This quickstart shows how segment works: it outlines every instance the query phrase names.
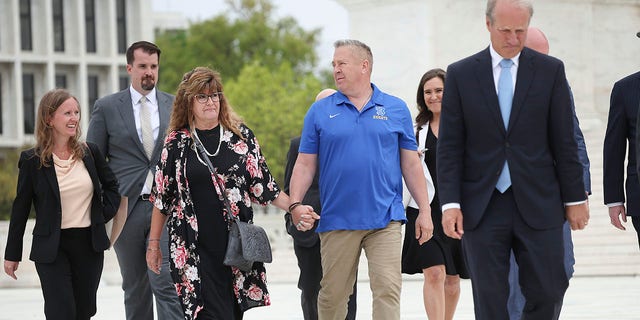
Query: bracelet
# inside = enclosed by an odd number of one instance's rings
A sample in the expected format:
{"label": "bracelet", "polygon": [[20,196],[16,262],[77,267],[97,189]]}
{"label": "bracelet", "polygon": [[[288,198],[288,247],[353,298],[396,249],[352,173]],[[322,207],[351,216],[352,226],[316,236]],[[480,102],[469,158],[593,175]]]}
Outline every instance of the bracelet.
{"label": "bracelet", "polygon": [[288,212],[290,212],[290,213],[297,207],[303,204],[299,201],[296,202],[292,203],[288,208]]}
{"label": "bracelet", "polygon": [[156,252],[156,251],[160,251],[160,249],[156,248],[147,248],[147,251]]}
{"label": "bracelet", "polygon": [[160,239],[149,239],[148,241],[150,242],[151,241],[160,241]]}

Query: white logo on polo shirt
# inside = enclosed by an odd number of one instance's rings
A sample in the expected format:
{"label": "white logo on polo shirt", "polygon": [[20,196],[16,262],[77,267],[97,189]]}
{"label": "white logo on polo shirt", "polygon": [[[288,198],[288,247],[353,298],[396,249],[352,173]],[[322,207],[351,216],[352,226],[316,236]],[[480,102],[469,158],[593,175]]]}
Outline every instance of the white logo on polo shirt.
{"label": "white logo on polo shirt", "polygon": [[388,120],[388,118],[389,117],[385,116],[386,112],[385,108],[380,106],[377,106],[376,109],[376,115],[373,116],[373,119],[384,120]]}

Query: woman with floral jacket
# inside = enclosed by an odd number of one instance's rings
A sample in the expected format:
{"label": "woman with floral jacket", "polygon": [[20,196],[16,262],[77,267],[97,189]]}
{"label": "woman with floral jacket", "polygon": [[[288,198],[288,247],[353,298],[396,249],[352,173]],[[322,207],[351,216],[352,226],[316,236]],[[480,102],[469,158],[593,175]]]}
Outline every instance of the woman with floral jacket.
{"label": "woman with floral jacket", "polygon": [[[249,221],[253,219],[252,202],[264,205],[271,203],[285,211],[289,202],[288,196],[280,190],[270,172],[253,132],[245,126],[224,97],[220,74],[208,68],[198,67],[184,75],[177,92],[170,121],[169,130],[157,169],[150,201],[154,204],[147,256],[148,267],[158,274],[161,258],[158,240],[165,222],[169,233],[171,274],[185,314],[185,319],[242,319],[243,312],[252,307],[270,305],[270,300],[266,286],[265,269],[263,263],[255,263],[249,273],[224,265],[223,261],[227,245],[229,224],[223,198],[229,199],[232,215],[237,216],[243,221]],[[195,141],[200,141],[215,170],[215,175],[210,173],[205,160],[201,158],[195,147]]]}

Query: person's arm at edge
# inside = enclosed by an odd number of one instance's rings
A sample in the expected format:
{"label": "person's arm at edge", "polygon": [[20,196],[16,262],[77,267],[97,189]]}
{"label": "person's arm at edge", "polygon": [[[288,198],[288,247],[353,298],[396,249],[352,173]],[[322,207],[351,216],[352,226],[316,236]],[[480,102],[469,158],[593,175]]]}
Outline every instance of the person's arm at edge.
{"label": "person's arm at edge", "polygon": [[550,112],[548,130],[550,136],[557,137],[549,142],[549,147],[555,159],[557,176],[565,207],[565,215],[570,225],[572,230],[581,230],[585,228],[588,222],[590,214],[584,185],[582,165],[576,167],[576,163],[580,165],[577,141],[575,137],[575,115],[571,93],[565,74],[563,62],[559,62],[556,68],[555,79],[550,101]]}
{"label": "person's arm at edge", "polygon": [[447,76],[445,80],[445,89],[443,93],[441,118],[437,152],[437,174],[439,198],[443,212],[442,222],[443,230],[447,236],[456,239],[461,239],[464,233],[463,224],[463,215],[461,210],[460,185],[462,178],[462,164],[464,140],[464,118],[461,111],[462,107],[457,80],[457,69],[454,65],[450,65],[447,70]]}
{"label": "person's arm at edge", "polygon": [[22,151],[18,163],[19,172],[18,173],[18,179],[16,189],[16,196],[12,205],[7,236],[4,259],[4,270],[6,274],[15,280],[17,280],[16,272],[22,259],[23,241],[26,226],[32,206],[34,195],[33,182],[35,178],[33,175],[35,171],[33,167],[33,162],[39,160],[34,158],[29,161],[31,155],[28,155],[26,151]]}
{"label": "person's arm at edge", "polygon": [[418,153],[413,150],[401,149],[400,156],[400,160],[402,172],[406,185],[412,197],[418,205],[419,209],[419,214],[416,221],[415,230],[416,237],[420,245],[426,242],[432,237],[434,228],[432,220],[426,181]]}
{"label": "person's arm at edge", "polygon": [[624,160],[626,155],[627,145],[626,133],[628,129],[628,125],[626,119],[621,91],[621,85],[618,81],[613,87],[610,98],[610,105],[606,130],[603,147],[603,184],[604,202],[608,209],[611,224],[616,228],[622,230],[626,230],[622,223],[627,221],[624,192]]}
{"label": "person's arm at edge", "polygon": [[160,240],[162,232],[168,217],[161,213],[160,209],[154,206],[152,212],[151,222],[150,227],[148,244],[146,254],[146,259],[148,268],[153,272],[160,275],[160,267],[162,264],[162,253],[160,249]]}
{"label": "person's arm at edge", "polygon": [[[290,203],[287,207],[287,210],[293,204],[302,202],[303,198],[312,182],[317,168],[317,154],[299,153],[293,169],[290,181]],[[316,220],[320,218],[309,206],[301,205],[297,205],[291,212],[293,225],[296,225],[302,221],[302,225],[311,228],[313,225],[313,220]],[[310,217],[303,219],[302,214],[308,213]],[[303,208],[306,210],[300,210],[297,208]]]}

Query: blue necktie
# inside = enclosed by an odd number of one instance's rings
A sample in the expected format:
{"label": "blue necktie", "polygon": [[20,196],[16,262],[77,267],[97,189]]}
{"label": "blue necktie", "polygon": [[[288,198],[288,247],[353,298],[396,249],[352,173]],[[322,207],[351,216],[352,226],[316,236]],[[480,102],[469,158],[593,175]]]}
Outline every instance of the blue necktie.
{"label": "blue necktie", "polygon": [[[503,59],[500,63],[501,70],[498,85],[498,98],[505,129],[508,129],[509,118],[512,106],[513,94],[513,82],[510,69],[513,65],[513,61],[509,59]],[[505,159],[505,162],[497,183],[496,188],[502,193],[506,191],[511,185],[511,180],[507,161]]]}

